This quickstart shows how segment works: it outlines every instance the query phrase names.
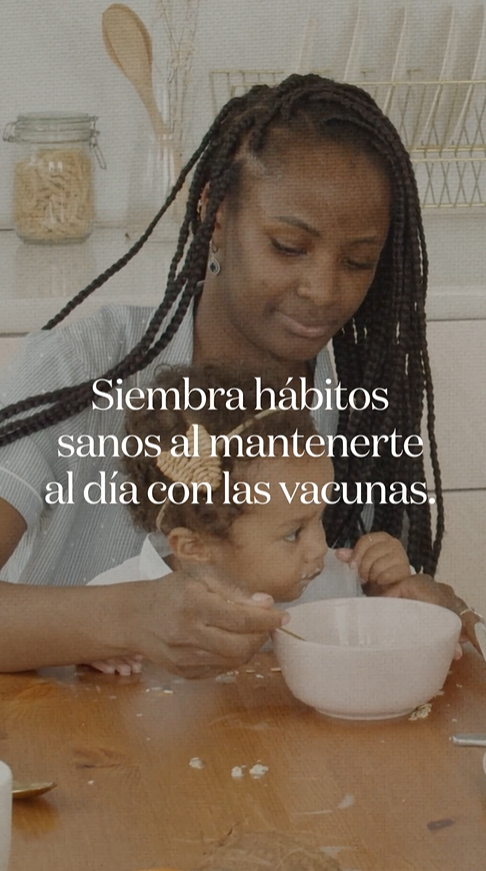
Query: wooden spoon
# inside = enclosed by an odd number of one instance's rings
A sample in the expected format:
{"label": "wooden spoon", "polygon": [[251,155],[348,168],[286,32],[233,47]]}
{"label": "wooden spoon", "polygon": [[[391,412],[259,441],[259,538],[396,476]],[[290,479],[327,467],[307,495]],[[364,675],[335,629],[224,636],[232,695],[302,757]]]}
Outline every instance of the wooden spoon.
{"label": "wooden spoon", "polygon": [[152,83],[152,41],[149,33],[140,18],[128,7],[123,4],[116,3],[111,5],[102,13],[102,33],[107,52],[111,59],[131,83],[139,96],[147,111],[158,142],[161,144],[164,138],[170,135],[170,131],[160,115],[155,99]]}

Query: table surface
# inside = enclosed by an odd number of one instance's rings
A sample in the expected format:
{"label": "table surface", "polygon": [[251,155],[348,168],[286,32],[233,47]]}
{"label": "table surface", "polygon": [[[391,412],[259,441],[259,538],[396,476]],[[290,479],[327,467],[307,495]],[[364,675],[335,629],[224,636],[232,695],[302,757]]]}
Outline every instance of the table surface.
{"label": "table surface", "polygon": [[[141,676],[113,677],[81,669],[55,669],[34,673],[0,676],[0,757],[12,766],[16,780],[56,780],[59,787],[41,799],[14,803],[11,871],[136,871],[164,866],[194,870],[230,831],[282,831],[300,841],[312,837],[348,871],[453,871],[483,868],[486,851],[486,779],[482,766],[483,749],[455,747],[449,739],[453,732],[486,732],[486,665],[473,650],[453,665],[442,694],[434,699],[427,719],[365,723],[334,720],[320,715],[292,698],[271,654],[261,654],[237,673],[218,680],[182,681],[149,664]],[[252,779],[248,770],[258,762],[269,768],[260,779]],[[247,766],[241,779],[232,778],[233,766]],[[189,765],[193,756],[202,760],[202,769]]]}

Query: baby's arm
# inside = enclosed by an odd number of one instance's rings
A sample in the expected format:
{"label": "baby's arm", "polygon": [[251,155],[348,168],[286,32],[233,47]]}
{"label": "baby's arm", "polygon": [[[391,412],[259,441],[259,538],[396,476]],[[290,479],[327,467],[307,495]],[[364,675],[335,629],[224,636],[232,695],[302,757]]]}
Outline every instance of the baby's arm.
{"label": "baby's arm", "polygon": [[413,572],[410,566],[407,555],[400,541],[385,532],[373,532],[362,536],[353,548],[340,548],[335,551],[337,558],[346,563],[356,571],[363,583],[374,583],[384,585],[393,584],[410,576]]}
{"label": "baby's arm", "polygon": [[[429,575],[415,574],[408,561],[406,553],[399,540],[383,532],[374,532],[362,536],[353,548],[343,548],[335,550],[336,557],[356,570],[363,583],[370,584],[366,591],[371,594],[414,599],[440,605],[449,609],[460,615],[463,625],[463,640],[469,640],[477,647],[474,630],[474,623],[479,619],[455,593],[452,587],[436,582]],[[459,659],[462,655],[462,647],[458,643],[454,658]]]}

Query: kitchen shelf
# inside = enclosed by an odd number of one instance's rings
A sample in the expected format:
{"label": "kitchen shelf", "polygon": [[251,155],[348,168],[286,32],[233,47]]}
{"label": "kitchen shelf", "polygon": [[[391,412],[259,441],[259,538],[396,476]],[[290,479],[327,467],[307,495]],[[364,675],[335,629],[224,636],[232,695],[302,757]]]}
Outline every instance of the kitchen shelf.
{"label": "kitchen shelf", "polygon": [[[466,208],[486,206],[486,145],[484,127],[486,108],[486,80],[370,81],[364,79],[353,83],[368,91],[396,127],[411,157],[415,170],[422,206],[426,208]],[[243,94],[256,84],[276,85],[285,75],[284,70],[253,70],[230,69],[210,71],[210,86],[215,114],[229,98]],[[318,70],[319,74],[332,77],[332,70]]]}

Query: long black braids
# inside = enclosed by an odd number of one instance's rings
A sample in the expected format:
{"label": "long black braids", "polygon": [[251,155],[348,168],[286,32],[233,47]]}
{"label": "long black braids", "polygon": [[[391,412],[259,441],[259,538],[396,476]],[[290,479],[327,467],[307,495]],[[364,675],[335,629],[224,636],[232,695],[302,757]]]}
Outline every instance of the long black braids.
{"label": "long black braids", "polygon": [[[427,258],[417,190],[411,162],[395,129],[368,94],[359,88],[310,75],[292,75],[274,88],[259,84],[245,95],[229,101],[216,118],[197,150],[187,163],[168,198],[143,235],[126,254],[77,295],[44,328],[50,330],[137,254],[193,172],[176,250],[169,269],[166,292],[143,337],[126,357],[97,378],[124,379],[148,366],[174,337],[206,268],[209,247],[218,208],[229,192],[238,191],[240,170],[247,153],[264,157],[270,134],[277,129],[300,135],[304,133],[341,143],[368,154],[385,168],[392,186],[393,212],[390,231],[373,281],[362,306],[333,339],[338,381],[349,391],[359,386],[370,393],[378,386],[387,388],[389,405],[386,412],[376,412],[369,406],[358,411],[348,408],[340,413],[338,432],[349,440],[358,433],[390,436],[394,431],[405,436],[420,432],[425,396],[427,405],[427,425],[437,504],[436,536],[432,539],[429,501],[419,504],[375,500],[373,528],[399,535],[408,516],[408,555],[415,568],[433,574],[439,557],[444,525],[440,476],[434,432],[434,404],[425,333],[425,295],[427,280]],[[0,447],[77,414],[91,404],[93,380],[24,399],[0,411]],[[412,482],[425,480],[423,457],[392,457],[391,452],[379,457],[338,456],[334,459],[336,480],[348,484],[383,483],[389,494],[392,483],[402,481],[409,495]],[[325,511],[327,538],[333,542],[355,541],[362,531],[362,506],[358,498],[354,504],[344,500]],[[204,189],[209,194],[203,219],[198,212]],[[170,322],[161,333],[161,325],[167,316]]]}

